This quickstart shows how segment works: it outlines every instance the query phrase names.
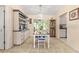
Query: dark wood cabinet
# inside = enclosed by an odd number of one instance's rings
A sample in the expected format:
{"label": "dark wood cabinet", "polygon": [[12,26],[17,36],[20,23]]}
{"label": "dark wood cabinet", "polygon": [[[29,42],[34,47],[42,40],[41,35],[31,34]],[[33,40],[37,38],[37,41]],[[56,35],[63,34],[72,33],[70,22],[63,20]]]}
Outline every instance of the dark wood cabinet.
{"label": "dark wood cabinet", "polygon": [[56,37],[56,21],[54,20],[50,20],[50,37]]}

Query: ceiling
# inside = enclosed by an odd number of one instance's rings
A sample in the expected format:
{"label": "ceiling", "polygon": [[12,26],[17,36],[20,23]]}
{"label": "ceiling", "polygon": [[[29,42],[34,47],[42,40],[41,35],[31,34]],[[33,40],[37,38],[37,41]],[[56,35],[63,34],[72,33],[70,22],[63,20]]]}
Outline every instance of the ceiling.
{"label": "ceiling", "polygon": [[[27,14],[32,15],[36,15],[40,13],[46,15],[55,15],[59,9],[60,9],[64,6],[62,5],[41,5],[41,8],[40,5],[25,5],[23,6]],[[41,13],[40,11],[41,9]]]}

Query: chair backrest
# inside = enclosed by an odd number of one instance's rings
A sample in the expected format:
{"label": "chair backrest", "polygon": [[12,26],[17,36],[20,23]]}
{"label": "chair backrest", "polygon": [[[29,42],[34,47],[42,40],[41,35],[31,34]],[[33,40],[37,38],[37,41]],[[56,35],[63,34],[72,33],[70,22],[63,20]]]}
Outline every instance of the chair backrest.
{"label": "chair backrest", "polygon": [[38,40],[45,40],[46,38],[46,36],[42,35],[38,35],[34,37]]}

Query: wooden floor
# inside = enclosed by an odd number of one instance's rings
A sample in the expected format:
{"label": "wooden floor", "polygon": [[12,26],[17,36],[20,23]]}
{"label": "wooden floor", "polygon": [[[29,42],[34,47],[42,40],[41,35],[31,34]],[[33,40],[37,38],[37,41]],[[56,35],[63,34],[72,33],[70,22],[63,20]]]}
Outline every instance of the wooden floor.
{"label": "wooden floor", "polygon": [[55,38],[51,38],[50,41],[50,48],[33,48],[33,41],[32,37],[28,38],[22,45],[18,46],[14,46],[13,48],[3,51],[0,50],[0,52],[5,53],[70,53],[77,52],[75,51],[71,48],[65,44],[61,41]]}

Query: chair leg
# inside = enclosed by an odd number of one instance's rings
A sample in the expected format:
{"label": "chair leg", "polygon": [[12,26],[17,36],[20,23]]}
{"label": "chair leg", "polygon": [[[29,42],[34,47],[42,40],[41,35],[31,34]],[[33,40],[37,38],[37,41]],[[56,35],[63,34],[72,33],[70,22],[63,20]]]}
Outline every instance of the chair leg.
{"label": "chair leg", "polygon": [[38,41],[38,49],[39,47],[39,39]]}
{"label": "chair leg", "polygon": [[44,49],[46,45],[45,44],[45,39],[44,42]]}

